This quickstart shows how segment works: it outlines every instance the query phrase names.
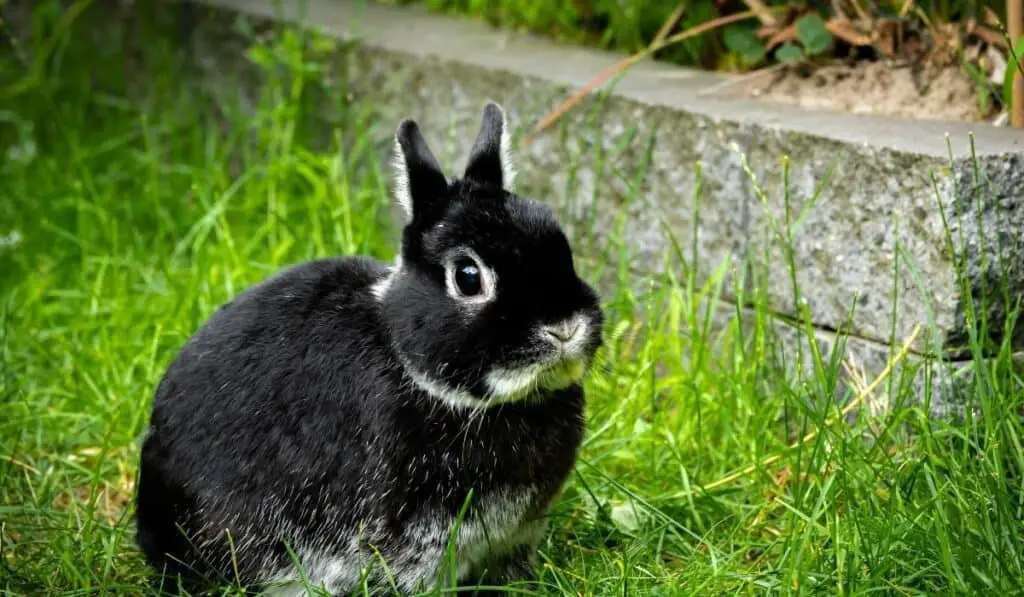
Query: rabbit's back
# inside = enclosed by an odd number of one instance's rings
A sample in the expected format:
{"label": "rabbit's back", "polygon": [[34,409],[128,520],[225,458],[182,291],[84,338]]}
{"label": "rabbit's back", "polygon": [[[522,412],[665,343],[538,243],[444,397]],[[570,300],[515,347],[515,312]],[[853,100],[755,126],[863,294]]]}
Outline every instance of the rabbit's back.
{"label": "rabbit's back", "polygon": [[[184,564],[202,575],[225,569],[223,561],[190,561],[190,542],[203,549],[204,555],[235,553],[240,576],[253,576],[286,564],[288,553],[277,537],[319,527],[325,533],[345,527],[357,517],[365,469],[377,466],[366,461],[367,449],[377,432],[373,396],[399,388],[400,372],[388,355],[368,286],[386,273],[384,265],[361,257],[312,261],[289,269],[249,289],[218,309],[185,345],[161,381],[155,394],[151,427],[143,445],[138,502],[139,543],[158,563],[166,552],[185,560]],[[193,535],[187,539],[175,525]],[[329,495],[333,504],[320,503]]]}

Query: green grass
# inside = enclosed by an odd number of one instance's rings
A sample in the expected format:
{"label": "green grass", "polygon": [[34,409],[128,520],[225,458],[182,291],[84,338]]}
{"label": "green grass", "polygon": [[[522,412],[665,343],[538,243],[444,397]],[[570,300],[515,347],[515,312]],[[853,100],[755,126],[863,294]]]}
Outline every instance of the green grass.
{"label": "green grass", "polygon": [[[133,545],[131,499],[139,445],[155,385],[174,353],[219,303],[284,266],[319,255],[362,253],[388,259],[394,250],[386,165],[379,160],[395,125],[369,106],[321,85],[315,67],[319,48],[288,29],[262,35],[250,55],[267,77],[257,93],[242,102],[236,89],[211,90],[191,83],[170,17],[136,9],[130,22],[110,18],[95,9],[61,15],[50,1],[38,3],[30,45],[0,52],[0,238],[0,361],[0,591],[22,595],[149,594],[148,573]],[[807,373],[784,367],[761,291],[746,295],[755,315],[747,324],[727,307],[710,323],[726,268],[697,276],[689,247],[679,247],[675,268],[653,281],[654,293],[638,296],[628,271],[587,268],[587,277],[618,280],[604,298],[609,319],[601,366],[589,381],[588,435],[576,473],[552,512],[551,534],[542,545],[541,587],[525,593],[551,595],[882,594],[1015,594],[1024,581],[1024,494],[1020,491],[1024,394],[1006,348],[989,364],[980,364],[967,396],[974,414],[963,420],[934,420],[901,378],[889,379],[871,395],[894,404],[890,412],[870,421],[862,412],[830,424],[841,363],[833,355]],[[312,109],[325,101],[331,107],[328,131]],[[757,464],[727,483],[717,481]]]}

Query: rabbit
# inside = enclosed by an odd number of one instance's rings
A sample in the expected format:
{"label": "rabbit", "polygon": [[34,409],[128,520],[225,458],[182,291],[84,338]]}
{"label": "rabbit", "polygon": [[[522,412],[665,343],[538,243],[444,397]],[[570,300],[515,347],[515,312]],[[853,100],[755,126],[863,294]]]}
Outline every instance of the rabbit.
{"label": "rabbit", "polygon": [[136,500],[136,542],[150,565],[186,587],[231,582],[271,594],[303,594],[309,586],[337,596],[367,589],[402,594],[453,584],[497,587],[537,579],[535,565],[549,507],[573,469],[585,430],[583,383],[602,344],[604,318],[595,289],[579,277],[567,236],[548,205],[515,194],[505,111],[489,101],[461,178],[447,179],[414,120],[402,120],[394,136],[394,194],[405,215],[397,256],[391,265],[363,256],[322,258],[287,267],[222,304],[184,345],[156,387],[148,430],[142,442]]}

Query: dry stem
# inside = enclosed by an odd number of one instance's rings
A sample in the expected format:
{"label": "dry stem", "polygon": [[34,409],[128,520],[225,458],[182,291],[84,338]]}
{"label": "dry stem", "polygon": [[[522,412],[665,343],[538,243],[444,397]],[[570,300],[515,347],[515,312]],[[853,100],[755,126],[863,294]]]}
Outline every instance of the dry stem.
{"label": "dry stem", "polygon": [[662,48],[685,39],[690,38],[722,26],[757,16],[753,11],[747,11],[740,13],[720,17],[671,36],[656,44],[652,44],[647,48],[614,64],[589,81],[568,99],[545,117],[520,143],[524,147],[530,144],[537,135],[550,126],[579,102],[588,94],[605,83],[615,75],[646,58]]}

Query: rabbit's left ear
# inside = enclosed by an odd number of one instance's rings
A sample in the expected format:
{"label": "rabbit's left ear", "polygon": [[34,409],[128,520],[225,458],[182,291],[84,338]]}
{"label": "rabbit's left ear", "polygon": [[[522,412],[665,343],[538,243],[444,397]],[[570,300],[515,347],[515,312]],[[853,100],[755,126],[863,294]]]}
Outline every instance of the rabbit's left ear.
{"label": "rabbit's left ear", "polygon": [[464,177],[479,183],[510,190],[514,181],[515,170],[511,162],[510,137],[505,112],[497,103],[489,102],[484,109],[481,127],[468,156]]}
{"label": "rabbit's left ear", "polygon": [[448,182],[415,121],[407,119],[400,124],[395,134],[393,167],[395,182],[395,193],[397,200],[406,213],[408,220],[421,220],[434,214],[447,199]]}

